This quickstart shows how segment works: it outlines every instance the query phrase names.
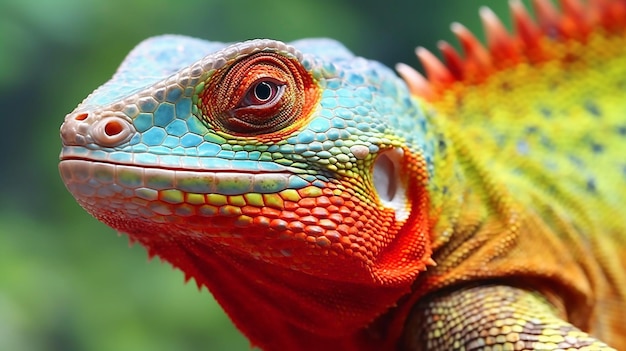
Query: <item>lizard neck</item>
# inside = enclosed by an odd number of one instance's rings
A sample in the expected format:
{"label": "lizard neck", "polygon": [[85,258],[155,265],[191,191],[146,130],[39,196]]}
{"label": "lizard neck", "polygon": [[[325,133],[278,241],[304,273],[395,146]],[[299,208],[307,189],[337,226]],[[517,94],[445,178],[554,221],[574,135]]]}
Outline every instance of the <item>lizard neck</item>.
{"label": "lizard neck", "polygon": [[[82,205],[95,216],[146,247],[151,256],[157,255],[185,273],[187,279],[195,279],[199,287],[205,286],[209,289],[239,329],[248,336],[253,344],[267,350],[302,349],[302,345],[310,345],[309,350],[316,350],[333,345],[343,350],[376,348],[374,341],[364,347],[360,342],[371,339],[361,337],[367,326],[395,305],[400,298],[410,293],[415,278],[430,261],[430,249],[428,235],[432,221],[427,215],[429,200],[424,181],[418,177],[407,177],[407,198],[412,199],[411,213],[401,222],[385,219],[394,217],[394,213],[367,201],[361,202],[362,206],[370,206],[367,215],[351,212],[351,216],[357,216],[354,229],[369,232],[381,247],[372,247],[367,241],[362,245],[371,248],[367,253],[354,244],[343,254],[332,250],[333,246],[312,248],[310,242],[269,231],[260,225],[241,228],[230,223],[231,217],[207,218],[199,214],[187,216],[184,220],[162,221],[151,221],[142,217],[127,220],[121,211],[91,207],[87,202]],[[416,160],[407,159],[406,170],[421,170],[426,168]],[[325,187],[330,203],[336,203],[332,190]],[[300,208],[297,203],[290,203],[286,200],[283,208]],[[349,238],[357,238],[356,234],[350,234]]]}
{"label": "lizard neck", "polygon": [[[235,324],[251,341],[253,345],[268,350],[298,349],[303,350],[335,349],[340,350],[379,350],[381,340],[369,336],[363,337],[364,328],[385,312],[401,297],[410,291],[411,282],[373,282],[369,284],[344,281],[333,276],[321,277],[258,260],[244,252],[239,253],[228,246],[199,236],[181,235],[180,230],[171,224],[151,224],[137,225],[122,222],[120,230],[128,232],[132,241],[137,241],[147,248],[150,256],[158,252],[159,257],[185,272],[187,280],[193,278],[199,287],[207,287]],[[363,267],[350,267],[353,263],[346,261],[344,269],[358,271]],[[102,216],[114,216],[113,212]]]}

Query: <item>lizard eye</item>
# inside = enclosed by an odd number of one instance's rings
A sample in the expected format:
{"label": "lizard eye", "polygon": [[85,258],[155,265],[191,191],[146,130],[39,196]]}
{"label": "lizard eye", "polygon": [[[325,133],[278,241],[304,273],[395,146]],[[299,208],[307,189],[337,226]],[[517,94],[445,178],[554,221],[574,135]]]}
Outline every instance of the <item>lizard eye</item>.
{"label": "lizard eye", "polygon": [[246,94],[241,107],[254,106],[264,107],[272,104],[280,99],[285,90],[285,85],[271,80],[260,80],[252,85]]}
{"label": "lizard eye", "polygon": [[198,106],[203,118],[212,128],[238,135],[258,135],[276,132],[286,133],[301,124],[297,123],[307,117],[318,99],[319,92],[311,76],[296,59],[271,52],[260,52],[240,59],[213,74],[209,79],[198,97]]}

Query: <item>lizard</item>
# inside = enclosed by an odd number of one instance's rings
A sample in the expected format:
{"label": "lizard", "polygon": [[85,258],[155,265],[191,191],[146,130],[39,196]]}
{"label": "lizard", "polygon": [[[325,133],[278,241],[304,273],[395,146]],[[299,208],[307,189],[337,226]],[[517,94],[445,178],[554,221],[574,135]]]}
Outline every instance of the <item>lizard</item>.
{"label": "lizard", "polygon": [[66,116],[59,132],[63,143],[58,170],[69,191],[88,213],[147,248],[148,255],[161,257],[211,292],[252,346],[267,350],[523,350],[536,349],[601,350],[626,349],[626,209],[626,0],[562,0],[558,9],[548,0],[534,0],[534,18],[519,0],[509,2],[515,31],[509,32],[491,9],[480,9],[487,39],[484,45],[460,23],[451,25],[463,51],[443,41],[439,45],[443,61],[424,48],[415,50],[426,74],[400,63],[394,71],[380,63],[357,56],[332,39],[303,39],[289,44],[265,38],[229,44],[171,35],[149,38],[132,50],[109,82],[98,88]]}

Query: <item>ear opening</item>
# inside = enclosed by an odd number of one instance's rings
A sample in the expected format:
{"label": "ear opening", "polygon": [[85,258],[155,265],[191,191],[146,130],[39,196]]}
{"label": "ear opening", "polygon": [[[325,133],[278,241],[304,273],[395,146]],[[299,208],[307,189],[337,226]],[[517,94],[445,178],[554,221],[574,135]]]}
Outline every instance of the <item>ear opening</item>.
{"label": "ear opening", "polygon": [[376,159],[373,166],[373,185],[379,199],[384,206],[393,209],[396,215],[396,220],[403,221],[408,217],[407,200],[407,187],[405,182],[401,173],[402,163],[404,159],[404,152],[402,148],[397,147],[392,149],[381,152]]}

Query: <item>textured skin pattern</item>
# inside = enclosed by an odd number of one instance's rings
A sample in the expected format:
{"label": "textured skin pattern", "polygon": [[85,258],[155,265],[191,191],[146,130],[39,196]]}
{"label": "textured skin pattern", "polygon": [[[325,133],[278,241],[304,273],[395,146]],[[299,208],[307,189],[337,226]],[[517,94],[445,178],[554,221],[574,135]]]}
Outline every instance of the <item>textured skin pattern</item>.
{"label": "textured skin pattern", "polygon": [[421,302],[416,307],[416,312],[407,324],[406,329],[419,332],[408,334],[405,347],[412,350],[553,350],[611,350],[606,344],[600,342],[558,317],[560,313],[541,294],[507,286],[486,285],[459,290]]}
{"label": "textured skin pattern", "polygon": [[[326,344],[312,335],[320,334],[334,340],[349,330],[356,333],[406,294],[418,273],[431,263],[428,241],[427,195],[425,185],[430,176],[427,167],[435,142],[427,133],[426,117],[412,100],[406,86],[385,66],[357,57],[330,40],[311,40],[294,43],[292,48],[276,41],[260,40],[233,45],[211,55],[214,45],[170,36],[148,40],[134,50],[115,77],[83,102],[76,111],[68,115],[61,131],[65,143],[60,169],[65,182],[80,204],[96,217],[146,246],[151,254],[158,254],[210,289],[236,323],[255,343],[269,349],[298,349],[302,342]],[[209,109],[212,79],[229,75],[236,64],[260,53],[284,59],[305,68],[318,101],[310,115],[296,116],[302,127],[249,133],[227,129],[229,113]],[[204,51],[207,56],[161,81],[125,92],[131,96],[118,98],[126,86],[127,67],[158,61],[166,54]],[[373,183],[375,160],[389,165],[389,179],[396,191],[387,186],[389,201],[380,200]],[[275,339],[274,334],[294,335],[294,339]],[[168,76],[170,62],[158,71]],[[424,208],[408,214],[407,208]]]}
{"label": "textured skin pattern", "polygon": [[240,330],[257,346],[267,350],[494,349],[568,349],[581,350],[626,349],[624,317],[626,312],[626,230],[623,205],[626,200],[626,165],[622,154],[626,147],[626,1],[597,0],[584,5],[566,0],[561,14],[544,1],[536,1],[537,24],[528,18],[519,2],[511,2],[519,33],[511,38],[488,10],[482,10],[489,44],[486,49],[459,25],[453,27],[467,53],[464,61],[448,46],[442,45],[446,65],[419,49],[429,80],[403,66],[398,67],[406,83],[383,65],[355,56],[332,40],[304,40],[288,44],[270,40],[256,40],[230,45],[174,36],[151,38],[133,50],[114,76],[67,116],[61,130],[63,145],[59,170],[70,192],[89,213],[166,260],[211,291]]}

